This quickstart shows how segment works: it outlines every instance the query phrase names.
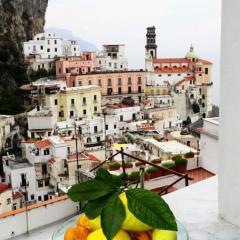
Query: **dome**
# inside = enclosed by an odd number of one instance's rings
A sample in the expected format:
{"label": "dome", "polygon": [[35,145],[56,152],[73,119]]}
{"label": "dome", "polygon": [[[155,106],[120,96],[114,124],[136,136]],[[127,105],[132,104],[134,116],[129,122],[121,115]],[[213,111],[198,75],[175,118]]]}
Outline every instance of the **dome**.
{"label": "dome", "polygon": [[191,45],[190,48],[189,52],[186,54],[186,58],[192,58],[193,60],[193,58],[197,59],[197,56],[195,52],[194,51],[193,45]]}

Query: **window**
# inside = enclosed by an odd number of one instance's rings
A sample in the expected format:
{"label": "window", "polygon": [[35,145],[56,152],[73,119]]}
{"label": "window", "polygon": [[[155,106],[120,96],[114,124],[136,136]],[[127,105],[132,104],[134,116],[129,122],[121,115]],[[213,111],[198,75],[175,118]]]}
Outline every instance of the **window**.
{"label": "window", "polygon": [[98,86],[101,86],[102,85],[101,80],[102,79],[98,79]]}
{"label": "window", "polygon": [[202,74],[199,74],[199,76],[202,76]]}
{"label": "window", "polygon": [[86,102],[86,97],[83,97],[83,105],[86,105],[87,101]]}
{"label": "window", "polygon": [[78,82],[79,86],[82,86],[82,81],[80,81]]}
{"label": "window", "polygon": [[90,79],[88,82],[88,85],[92,85],[92,81]]}
{"label": "window", "polygon": [[205,95],[203,93],[202,98],[203,99],[205,99]]}
{"label": "window", "polygon": [[74,99],[71,99],[71,105],[74,105]]}
{"label": "window", "polygon": [[117,69],[117,63],[114,63],[114,69]]}
{"label": "window", "polygon": [[120,121],[123,121],[123,115],[120,115]]}
{"label": "window", "polygon": [[50,185],[49,180],[50,179],[46,179],[45,182],[45,187],[49,186]]}
{"label": "window", "polygon": [[114,123],[114,129],[118,128],[117,127],[116,123],[115,125]]}
{"label": "window", "polygon": [[57,44],[57,40],[54,40],[54,44],[56,45]]}
{"label": "window", "polygon": [[95,114],[98,110],[96,106],[95,105],[94,109]]}
{"label": "window", "polygon": [[138,93],[141,93],[142,91],[142,90],[141,86],[138,86]]}
{"label": "window", "polygon": [[59,117],[64,117],[64,111],[60,111],[59,113]]}
{"label": "window", "polygon": [[118,78],[118,85],[121,85],[122,83],[122,82],[121,78]]}
{"label": "window", "polygon": [[112,88],[108,88],[107,91],[107,95],[111,95],[112,93]]}
{"label": "window", "polygon": [[8,198],[7,201],[7,205],[11,204],[11,198]]}
{"label": "window", "polygon": [[70,118],[74,116],[74,111],[70,111]]}
{"label": "window", "polygon": [[50,153],[50,152],[49,148],[45,148],[47,149],[44,149],[44,155],[49,155]]}
{"label": "window", "polygon": [[108,125],[105,125],[105,130],[108,130]]}
{"label": "window", "polygon": [[141,84],[142,82],[142,78],[140,77],[138,77],[138,84]]}
{"label": "window", "polygon": [[42,197],[40,196],[38,196],[38,201],[42,201]]}
{"label": "window", "polygon": [[97,99],[97,95],[94,95],[94,100],[96,103]]}
{"label": "window", "polygon": [[208,75],[208,70],[209,72],[208,68],[205,68],[205,74]]}
{"label": "window", "polygon": [[120,86],[118,89],[118,94],[122,94],[122,88]]}
{"label": "window", "polygon": [[190,148],[191,142],[189,141],[187,141],[187,146],[189,146]]}
{"label": "window", "polygon": [[48,47],[47,52],[50,52],[50,48],[49,49]]}
{"label": "window", "polygon": [[47,175],[48,173],[47,164],[42,164],[42,175]]}
{"label": "window", "polygon": [[111,61],[110,63],[109,61],[109,67],[113,66],[112,65]]}
{"label": "window", "polygon": [[47,44],[50,45],[50,40],[49,41],[48,39]]}
{"label": "window", "polygon": [[132,77],[128,77],[128,84],[131,84],[132,83],[131,78]]}
{"label": "window", "polygon": [[171,76],[171,74],[168,74],[168,76]]}
{"label": "window", "polygon": [[157,76],[162,77],[162,75],[160,74]]}
{"label": "window", "polygon": [[59,51],[57,50],[59,49],[55,48],[55,52]]}
{"label": "window", "polygon": [[83,115],[87,115],[87,110],[85,108],[83,111]]}
{"label": "window", "polygon": [[54,101],[54,105],[58,105],[58,100],[56,98]]}
{"label": "window", "polygon": [[205,103],[202,103],[202,107],[205,108]]}
{"label": "window", "polygon": [[97,133],[98,131],[98,127],[96,126],[94,126],[94,133]]}
{"label": "window", "polygon": [[45,48],[41,45],[40,48],[42,50]]}
{"label": "window", "polygon": [[131,87],[128,87],[128,92],[130,95],[132,91]]}
{"label": "window", "polygon": [[181,76],[181,74],[178,74],[178,76]]}
{"label": "window", "polygon": [[38,188],[42,188],[43,186],[43,182],[44,181],[40,180],[38,182]]}
{"label": "window", "polygon": [[108,86],[112,86],[112,82],[111,79],[108,79]]}

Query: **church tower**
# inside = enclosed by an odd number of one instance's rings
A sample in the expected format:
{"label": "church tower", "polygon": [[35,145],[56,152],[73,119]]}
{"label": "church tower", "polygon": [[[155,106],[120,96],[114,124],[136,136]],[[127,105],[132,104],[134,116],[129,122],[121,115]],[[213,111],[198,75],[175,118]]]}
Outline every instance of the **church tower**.
{"label": "church tower", "polygon": [[146,55],[151,55],[153,59],[156,59],[157,57],[157,51],[156,38],[155,27],[153,26],[154,27],[149,27],[147,28],[146,41],[147,41],[146,44],[145,49],[146,47]]}

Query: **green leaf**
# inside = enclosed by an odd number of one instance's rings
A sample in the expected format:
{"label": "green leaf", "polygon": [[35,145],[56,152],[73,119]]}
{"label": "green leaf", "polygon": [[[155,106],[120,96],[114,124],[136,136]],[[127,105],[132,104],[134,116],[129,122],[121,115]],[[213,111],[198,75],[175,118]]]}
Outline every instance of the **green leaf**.
{"label": "green leaf", "polygon": [[112,187],[98,180],[93,179],[95,180],[90,180],[85,182],[74,185],[71,188],[68,192],[68,196],[72,199],[71,200],[76,202],[78,201],[89,200],[94,200],[98,198],[102,197],[110,193],[115,191],[116,190]]}
{"label": "green leaf", "polygon": [[124,206],[119,198],[118,194],[114,194],[105,207],[103,208],[101,216],[101,225],[104,234],[107,239],[108,240],[112,240],[117,233],[120,229],[125,219],[126,215]]}
{"label": "green leaf", "polygon": [[97,199],[96,200],[88,201],[87,205],[82,209],[82,212],[85,212],[86,216],[91,219],[93,219],[101,215],[102,209],[107,205],[108,201],[112,198],[114,193],[112,193]]}
{"label": "green leaf", "polygon": [[128,209],[132,212],[134,216],[146,224],[154,228],[166,230],[177,231],[177,226],[175,218],[172,212],[166,202],[158,195],[150,191],[144,189],[138,188],[140,189],[134,189],[126,191],[126,194],[128,202]]}
{"label": "green leaf", "polygon": [[112,174],[109,173],[108,170],[101,168],[100,167],[97,171],[95,180],[96,179],[102,181],[106,184],[111,186],[114,187],[119,187],[124,185],[124,184],[120,176],[116,176]]}

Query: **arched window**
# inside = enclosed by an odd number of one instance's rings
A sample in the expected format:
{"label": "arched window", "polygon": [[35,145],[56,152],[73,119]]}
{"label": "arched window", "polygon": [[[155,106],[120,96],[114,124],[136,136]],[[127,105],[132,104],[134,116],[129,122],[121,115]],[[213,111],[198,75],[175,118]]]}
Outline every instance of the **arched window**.
{"label": "arched window", "polygon": [[92,141],[90,137],[87,138],[87,143],[91,143]]}
{"label": "arched window", "polygon": [[203,93],[202,98],[203,99],[205,99],[205,95]]}

